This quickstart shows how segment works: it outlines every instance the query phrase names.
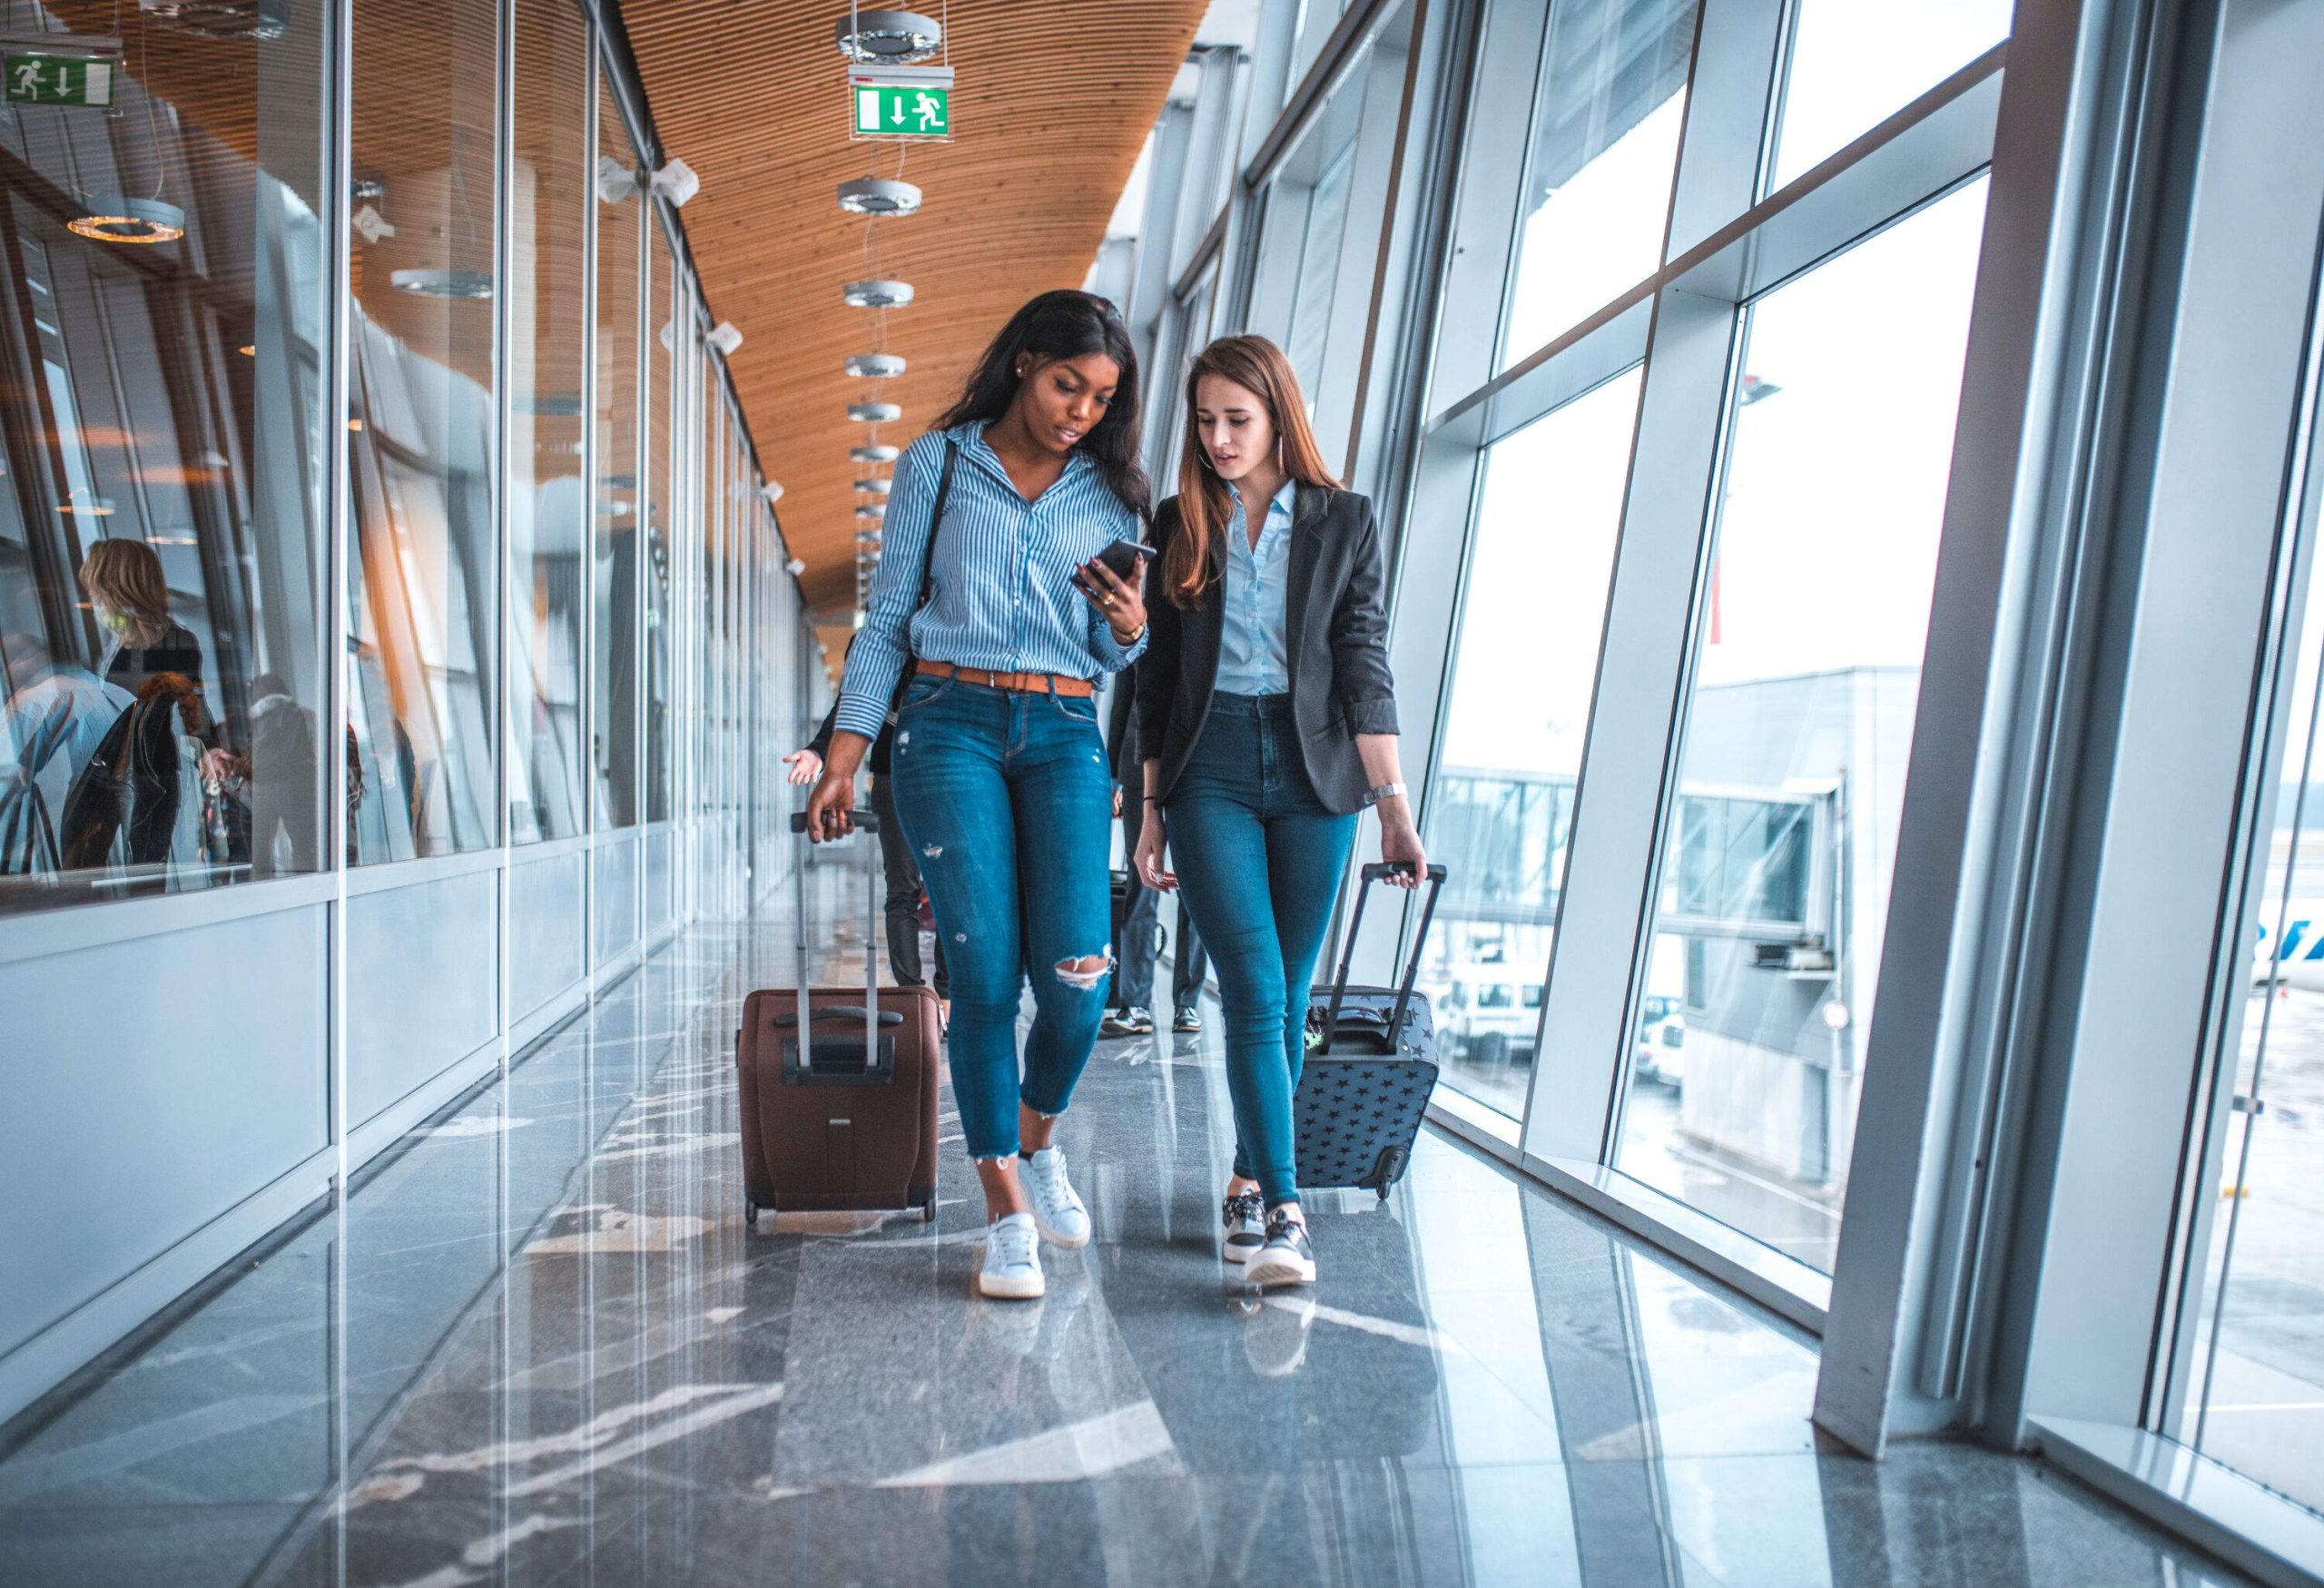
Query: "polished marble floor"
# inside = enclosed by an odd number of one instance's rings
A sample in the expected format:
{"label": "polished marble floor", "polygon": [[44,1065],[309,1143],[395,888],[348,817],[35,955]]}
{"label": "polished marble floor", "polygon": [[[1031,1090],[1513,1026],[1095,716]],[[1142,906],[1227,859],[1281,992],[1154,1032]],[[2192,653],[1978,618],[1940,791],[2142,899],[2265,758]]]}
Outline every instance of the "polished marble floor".
{"label": "polished marble floor", "polygon": [[[742,1223],[730,1041],[741,991],[785,979],[787,931],[691,935],[360,1176],[342,1204],[282,1233],[73,1386],[0,1432],[0,1584],[1342,1584],[2191,1585],[2241,1583],[2042,1465],[1967,1448],[1912,1447],[1878,1466],[1819,1448],[1809,1425],[1814,1342],[1679,1265],[1433,1134],[1393,1198],[1327,1196],[1310,1205],[1322,1278],[1309,1300],[1238,1294],[1216,1258],[1213,1211],[1231,1145],[1225,1080],[1208,1037],[1104,1043],[1062,1131],[1098,1229],[1086,1252],[1047,1255],[1051,1293],[1034,1307],[970,1299],[980,1225],[970,1168],[950,1143],[939,1219],[803,1215],[753,1235]],[[826,977],[848,978],[845,946],[826,953]]]}

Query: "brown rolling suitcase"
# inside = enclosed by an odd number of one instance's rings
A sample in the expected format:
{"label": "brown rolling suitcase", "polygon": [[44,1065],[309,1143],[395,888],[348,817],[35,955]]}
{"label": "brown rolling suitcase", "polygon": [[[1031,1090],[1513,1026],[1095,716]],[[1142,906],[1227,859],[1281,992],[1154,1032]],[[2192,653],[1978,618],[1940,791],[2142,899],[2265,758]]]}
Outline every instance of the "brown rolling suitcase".
{"label": "brown rolling suitcase", "polygon": [[[810,995],[804,854],[794,863],[797,946],[794,988],[757,990],[748,994],[736,1040],[746,1211],[753,1228],[760,1210],[808,1211],[920,1208],[925,1220],[934,1218],[941,1027],[938,1000],[928,987],[881,988],[876,957],[877,873],[867,885],[864,988],[814,988]],[[859,830],[877,833],[877,817],[861,810],[852,816]],[[793,814],[793,832],[804,834],[804,814]],[[808,1021],[799,1020],[803,1001],[812,1011]]]}

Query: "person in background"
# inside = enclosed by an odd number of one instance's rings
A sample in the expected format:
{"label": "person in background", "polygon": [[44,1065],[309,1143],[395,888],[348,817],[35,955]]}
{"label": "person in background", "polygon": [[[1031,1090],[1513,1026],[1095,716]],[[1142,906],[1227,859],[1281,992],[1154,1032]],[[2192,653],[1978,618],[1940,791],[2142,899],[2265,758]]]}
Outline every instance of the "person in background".
{"label": "person in background", "polygon": [[18,631],[0,635],[0,687],[5,687],[5,713],[0,715],[0,872],[52,873],[56,863],[52,823],[64,795],[134,696],[76,664],[57,662],[39,636]]}
{"label": "person in background", "polygon": [[[1313,1283],[1316,1268],[1296,1186],[1292,1106],[1303,1062],[1311,983],[1362,809],[1378,814],[1383,862],[1407,867],[1396,883],[1416,887],[1426,865],[1398,766],[1396,705],[1386,656],[1383,559],[1371,502],[1339,487],[1324,464],[1290,361],[1265,338],[1241,335],[1215,341],[1194,360],[1185,390],[1187,426],[1177,495],[1157,510],[1152,646],[1137,673],[1145,793],[1150,807],[1135,863],[1149,886],[1182,889],[1217,969],[1238,1153],[1224,1204],[1225,1253],[1258,1286]],[[1165,870],[1166,844],[1180,873]]]}
{"label": "person in background", "polygon": [[[867,755],[866,764],[872,774],[871,808],[879,819],[878,839],[884,872],[884,922],[891,971],[898,986],[922,986],[920,906],[924,891],[921,873],[896,814],[891,778],[893,716],[891,713]],[[835,702],[809,745],[783,757],[788,781],[794,785],[812,785],[819,780],[829,754],[838,707]],[[933,986],[947,1022],[950,1016],[949,977],[941,935],[935,940]]]}
{"label": "person in background", "polygon": [[[1152,998],[1160,937],[1159,893],[1145,885],[1133,863],[1128,870],[1128,898],[1120,913],[1114,943],[1116,964],[1110,1011],[1100,1028],[1100,1035],[1113,1038],[1150,1034],[1155,1029]],[[1115,812],[1122,825],[1125,857],[1136,855],[1145,811],[1142,774],[1137,750],[1135,690],[1131,679],[1121,676],[1111,687],[1108,740],[1116,783]],[[1202,1030],[1198,1001],[1207,970],[1202,943],[1188,912],[1181,910],[1172,976],[1174,1032],[1195,1034]]]}
{"label": "person in background", "polygon": [[[1138,460],[1137,364],[1131,335],[1112,304],[1090,293],[1056,290],[1026,302],[985,350],[958,402],[900,459],[864,619],[847,662],[828,758],[806,814],[810,836],[822,842],[848,833],[855,774],[893,708],[895,807],[925,880],[946,952],[954,1002],[948,1058],[965,1142],[984,1189],[989,1227],[975,1286],[981,1296],[1029,1299],[1046,1294],[1039,1239],[1071,1249],[1088,1245],[1094,1228],[1054,1136],[1097,1039],[1111,962],[1108,893],[1111,788],[1093,682],[1132,663],[1147,643],[1141,557],[1123,579],[1100,558],[1114,539],[1139,540],[1151,489]],[[1017,1023],[1029,972],[1036,1006],[1019,1070]]]}
{"label": "person in background", "polygon": [[79,570],[80,584],[92,601],[104,643],[95,674],[134,695],[147,680],[164,672],[182,675],[200,691],[202,682],[202,656],[198,638],[172,617],[167,584],[158,555],[143,541],[108,538],[92,546]]}

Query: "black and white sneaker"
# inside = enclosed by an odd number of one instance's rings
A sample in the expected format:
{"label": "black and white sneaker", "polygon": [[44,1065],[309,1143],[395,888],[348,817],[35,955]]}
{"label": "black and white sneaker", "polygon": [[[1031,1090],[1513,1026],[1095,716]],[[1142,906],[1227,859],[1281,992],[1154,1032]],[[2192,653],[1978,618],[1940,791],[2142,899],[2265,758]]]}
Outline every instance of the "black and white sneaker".
{"label": "black and white sneaker", "polygon": [[1156,1027],[1151,1012],[1141,1006],[1127,1006],[1107,1015],[1101,1023],[1101,1036],[1111,1038],[1151,1034]]}
{"label": "black and white sneaker", "polygon": [[1176,1010],[1173,1021],[1173,1031],[1181,1034],[1198,1034],[1203,1029],[1203,1020],[1196,1006],[1186,1005]]}
{"label": "black and white sneaker", "polygon": [[1304,1219],[1294,1219],[1279,1209],[1268,1217],[1264,1245],[1249,1261],[1246,1271],[1249,1283],[1263,1287],[1276,1286],[1314,1284],[1316,1275],[1316,1267]]}
{"label": "black and white sneaker", "polygon": [[1226,1261],[1236,1264],[1247,1263],[1262,1248],[1265,1240],[1263,1198],[1256,1191],[1228,1195],[1224,1200],[1222,1217],[1226,1231],[1223,1254]]}

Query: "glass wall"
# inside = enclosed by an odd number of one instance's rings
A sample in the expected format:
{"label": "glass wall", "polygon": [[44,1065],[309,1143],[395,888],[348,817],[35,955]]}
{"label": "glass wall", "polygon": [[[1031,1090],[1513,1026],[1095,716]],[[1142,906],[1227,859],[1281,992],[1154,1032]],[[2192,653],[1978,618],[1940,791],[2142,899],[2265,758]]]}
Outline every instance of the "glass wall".
{"label": "glass wall", "polygon": [[[315,88],[326,63],[324,9],[316,0],[284,0],[269,42],[182,31],[135,7],[118,20],[120,47],[65,46],[0,112],[0,912],[101,902],[310,873],[326,866],[327,607],[320,553],[326,473],[323,408],[330,304],[325,140]],[[109,105],[80,104],[94,73],[112,88]]]}
{"label": "glass wall", "polygon": [[368,863],[485,848],[498,842],[493,748],[498,603],[494,520],[494,321],[497,192],[497,8],[491,0],[454,0],[426,19],[386,0],[354,0],[349,25],[352,36],[351,163],[375,221],[356,222],[349,283],[349,559],[346,679],[350,859]]}
{"label": "glass wall", "polygon": [[592,537],[593,690],[591,735],[594,825],[600,830],[629,827],[637,821],[637,656],[641,476],[638,417],[641,390],[642,291],[647,209],[640,188],[639,164],[610,84],[598,91],[597,123],[600,131],[593,179],[597,204],[595,257],[595,521]]}
{"label": "glass wall", "polygon": [[1921,0],[1909,6],[1867,6],[1846,0],[1795,0],[1791,14],[1778,136],[1768,186],[1779,188],[1829,156],[1984,52],[2009,37],[2013,0]]}
{"label": "glass wall", "polygon": [[574,134],[588,122],[591,42],[586,18],[571,0],[518,0],[515,13],[512,163],[508,201],[512,247],[507,312],[509,611],[508,817],[512,843],[573,837],[584,830],[583,646],[588,513],[583,463],[587,362],[588,141]]}
{"label": "glass wall", "polygon": [[1732,395],[1731,435],[1695,637],[1696,659],[1617,1166],[1828,1272],[1836,1251],[1905,787],[1984,207],[1979,181],[1750,305]]}
{"label": "glass wall", "polygon": [[1449,866],[1448,884],[1423,960],[1423,981],[1435,1001],[1448,1083],[1512,1117],[1522,1114],[1595,682],[1640,383],[1634,370],[1610,380],[1503,439],[1489,449],[1445,695],[1440,756],[1423,833],[1432,857]]}
{"label": "glass wall", "polygon": [[645,422],[646,459],[643,501],[645,600],[643,609],[644,629],[645,818],[649,822],[666,822],[671,814],[673,659],[670,645],[672,540],[679,512],[675,489],[675,423],[679,400],[677,339],[691,332],[690,311],[674,297],[675,274],[668,239],[661,225],[649,223],[650,266],[648,321],[655,330],[648,343]]}

